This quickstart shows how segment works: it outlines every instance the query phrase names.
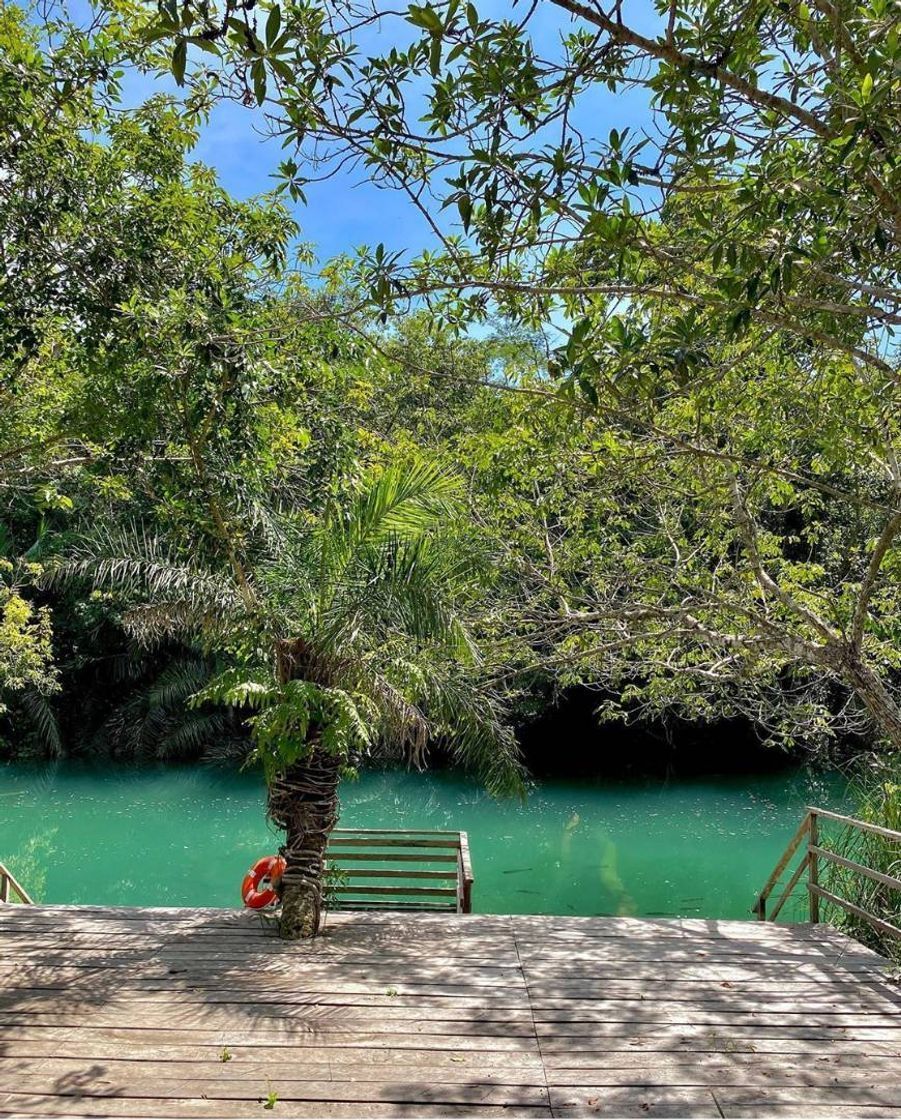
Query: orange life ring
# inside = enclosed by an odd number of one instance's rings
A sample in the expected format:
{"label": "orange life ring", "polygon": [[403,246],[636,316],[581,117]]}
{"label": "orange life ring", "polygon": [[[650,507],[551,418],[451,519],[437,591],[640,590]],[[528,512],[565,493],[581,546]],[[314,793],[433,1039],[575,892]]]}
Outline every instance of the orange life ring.
{"label": "orange life ring", "polygon": [[260,909],[274,902],[277,897],[276,887],[286,868],[286,860],[280,856],[266,856],[259,859],[247,873],[242,881],[241,894],[245,906],[255,909]]}

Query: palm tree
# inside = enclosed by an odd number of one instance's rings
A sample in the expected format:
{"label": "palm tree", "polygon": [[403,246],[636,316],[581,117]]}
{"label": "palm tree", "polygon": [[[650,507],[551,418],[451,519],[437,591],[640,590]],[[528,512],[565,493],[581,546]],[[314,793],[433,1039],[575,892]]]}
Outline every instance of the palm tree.
{"label": "palm tree", "polygon": [[193,697],[193,704],[215,701],[251,709],[250,726],[269,786],[268,814],[285,833],[280,930],[288,938],[314,936],[320,924],[324,851],[338,816],[338,783],[346,768],[384,745],[402,751],[417,767],[424,762],[428,743],[441,737],[456,760],[477,770],[492,794],[522,791],[523,773],[516,744],[493,695],[476,684],[478,654],[457,609],[474,576],[449,532],[455,508],[457,481],[432,465],[390,467],[346,502],[332,502],[319,519],[284,519],[261,557],[225,571],[204,568],[173,552],[165,542],[133,529],[96,536],[57,569],[57,577],[86,577],[125,596],[124,624],[138,639],[151,643],[173,636],[198,641],[209,651],[228,655],[233,664]]}

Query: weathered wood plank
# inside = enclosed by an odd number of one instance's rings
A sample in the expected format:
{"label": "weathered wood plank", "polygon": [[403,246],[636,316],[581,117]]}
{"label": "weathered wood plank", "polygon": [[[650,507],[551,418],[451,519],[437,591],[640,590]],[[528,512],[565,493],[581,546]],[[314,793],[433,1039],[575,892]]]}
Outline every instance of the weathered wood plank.
{"label": "weathered wood plank", "polygon": [[98,1065],[52,1075],[38,1068],[28,1075],[27,1090],[8,1087],[9,1095],[48,1096],[71,1096],[81,1103],[100,1098],[141,1098],[158,1100],[200,1098],[224,1102],[265,1100],[270,1091],[289,1108],[292,1101],[394,1102],[398,1104],[497,1105],[548,1106],[548,1091],[544,1085],[510,1083],[498,1084],[477,1079],[435,1083],[407,1076],[394,1081],[366,1081],[361,1079],[317,1081],[291,1078],[289,1071],[270,1070],[257,1077],[192,1079],[170,1074],[163,1078],[150,1079],[133,1070],[114,1076]]}
{"label": "weathered wood plank", "polygon": [[67,1012],[61,1008],[42,1013],[4,1014],[0,1017],[0,1027],[34,1031],[44,1028],[119,1029],[195,1032],[205,1035],[227,1031],[237,1022],[246,1029],[251,1027],[265,1038],[337,1038],[352,1041],[357,1032],[363,1037],[397,1039],[447,1039],[470,1043],[476,1040],[489,1040],[498,1045],[511,1045],[516,1041],[534,1039],[534,1032],[529,1022],[482,1021],[409,1019],[388,1020],[378,1017],[341,1017],[334,1014],[290,1017],[249,1013],[244,1016],[236,1015],[229,1008],[219,1012],[202,1009],[180,1011],[174,1006],[169,1013],[147,1014],[141,1011],[141,1027],[129,1027],[135,1016],[135,1008],[112,1009],[101,1007],[82,1007]]}
{"label": "weathered wood plank", "polygon": [[513,1051],[537,1053],[537,1044],[533,1035],[479,1035],[391,1032],[360,1030],[319,1032],[294,1029],[273,1030],[261,1028],[249,1021],[232,1023],[228,1028],[193,1029],[114,1025],[10,1025],[3,1027],[3,1039],[23,1041],[27,1039],[67,1041],[73,1039],[103,1040],[117,1047],[145,1044],[196,1046],[202,1045],[231,1046],[256,1044],[270,1046],[287,1043],[295,1046],[307,1041],[314,1045],[326,1044],[331,1047],[374,1049],[426,1049],[486,1052],[493,1051]]}
{"label": "weathered wood plank", "polygon": [[[463,1024],[468,1032],[479,1024],[513,1027],[531,1027],[532,1017],[528,1008],[419,1007],[414,1003],[404,1006],[383,1005],[373,1006],[340,1005],[316,1003],[295,1005],[287,1002],[274,1004],[231,1003],[222,1000],[209,1004],[198,1001],[173,1005],[151,1005],[120,1001],[103,1004],[103,1021],[127,1020],[139,1015],[144,1026],[162,1022],[172,1025],[232,1023],[246,1018],[262,1024],[269,1020],[320,1023],[327,1018],[326,1030],[334,1024],[376,1024],[376,1029],[388,1029],[388,1024],[398,1024],[397,1029],[408,1029],[412,1023],[423,1029],[430,1023],[441,1024],[441,1033],[455,1024]],[[3,1009],[2,1014],[24,1025],[39,1025],[47,1020],[59,1022],[72,1017],[74,1011],[69,1000],[50,1005],[38,999]],[[80,1021],[94,1025],[99,1024],[97,1004],[76,1004]]]}
{"label": "weathered wood plank", "polygon": [[[71,1066],[89,1061],[103,1064],[111,1060],[126,1060],[130,1062],[158,1062],[175,1069],[187,1062],[234,1068],[243,1063],[329,1069],[336,1075],[372,1066],[386,1070],[396,1068],[414,1071],[424,1068],[441,1069],[448,1066],[466,1071],[490,1068],[494,1072],[513,1070],[541,1071],[544,1067],[536,1046],[525,1050],[494,1050],[489,1046],[480,1050],[373,1047],[336,1047],[318,1042],[269,1042],[252,1038],[246,1042],[206,1043],[188,1047],[183,1044],[163,1045],[129,1039],[126,1045],[117,1045],[104,1038],[88,1039],[76,1035],[70,1040],[44,1040],[8,1041],[0,1043],[0,1062],[11,1060],[66,1060]],[[223,1048],[228,1050],[230,1061],[221,1063]]]}
{"label": "weathered wood plank", "polygon": [[558,1091],[557,1101],[564,1097],[563,1090],[570,1089],[574,1095],[568,1104],[578,1103],[576,1097],[604,1088],[627,1087],[645,1088],[690,1087],[728,1088],[751,1090],[758,1088],[834,1087],[837,1082],[852,1089],[890,1092],[896,1101],[901,1099],[901,1075],[888,1073],[883,1067],[865,1069],[827,1070],[811,1070],[802,1065],[759,1065],[747,1068],[734,1065],[731,1061],[721,1061],[717,1066],[691,1067],[663,1065],[658,1062],[643,1071],[607,1068],[590,1071],[561,1071],[548,1078],[549,1085]]}
{"label": "weathered wood plank", "polygon": [[730,1114],[728,1110],[746,1108],[756,1099],[758,1115],[765,1115],[771,1104],[794,1105],[796,1115],[807,1116],[809,1107],[835,1108],[840,1106],[859,1108],[879,1108],[891,1110],[901,1116],[901,1101],[896,1090],[876,1088],[871,1089],[853,1085],[838,1085],[829,1087],[797,1085],[793,1087],[762,1087],[753,1091],[729,1089],[717,1091],[717,1099],[721,1101],[724,1112]]}
{"label": "weathered wood plank", "polygon": [[436,1052],[378,1056],[333,1054],[311,1061],[301,1049],[287,1058],[283,1051],[275,1053],[230,1048],[227,1063],[212,1049],[205,1060],[180,1056],[173,1059],[121,1055],[93,1063],[90,1056],[79,1063],[59,1056],[22,1055],[17,1058],[0,1057],[0,1085],[11,1085],[37,1072],[58,1077],[80,1067],[96,1067],[103,1075],[137,1084],[149,1078],[239,1080],[251,1077],[284,1076],[294,1080],[360,1080],[374,1082],[408,1081],[413,1074],[420,1081],[452,1082],[473,1081],[486,1084],[549,1085],[560,1087],[640,1086],[691,1086],[767,1087],[809,1085],[875,1084],[883,1088],[901,1088],[901,1066],[874,1059],[821,1057],[813,1061],[777,1056],[704,1054],[664,1056],[649,1064],[646,1055],[616,1054],[596,1067],[551,1069],[546,1072],[539,1058],[513,1057],[488,1068],[478,1056]]}
{"label": "weathered wood plank", "polygon": [[[213,983],[201,986],[151,981],[158,987],[145,989],[136,982],[113,986],[107,1006],[128,1006],[135,1014],[153,1013],[161,1007],[171,1007],[176,994],[179,1007],[230,1007],[234,1016],[248,1012],[284,1015],[332,1009],[338,1015],[354,1009],[385,1017],[404,1017],[414,1013],[426,1018],[516,1018],[527,1015],[539,1022],[590,1022],[645,1014],[651,1006],[675,1015],[724,1014],[728,1012],[793,1017],[809,1013],[815,1016],[842,1014],[867,1015],[873,1013],[901,1022],[901,999],[889,988],[885,994],[854,993],[854,999],[823,984],[818,992],[803,993],[794,998],[781,998],[771,990],[746,992],[709,990],[667,994],[663,999],[648,998],[637,984],[627,992],[605,993],[602,1000],[582,998],[528,1002],[525,993],[517,989],[481,998],[403,994],[397,989],[366,993],[302,992],[289,987],[270,991],[221,990]],[[37,1010],[59,1006],[94,1006],[104,992],[85,984],[46,988],[30,985],[0,991],[0,1009],[5,1012]]]}
{"label": "weathered wood plank", "polygon": [[[749,1103],[747,1097],[741,1098],[738,1104],[734,1104],[729,1097],[723,1102],[718,1094],[717,1099],[723,1109],[728,1109],[722,1113],[726,1120],[744,1118],[751,1120],[762,1116],[775,1118],[782,1117],[797,1118],[803,1116],[803,1120],[897,1120],[901,1115],[901,1107],[853,1105],[805,1105],[802,1111],[797,1103],[791,1104],[781,1104],[767,1101],[762,1109],[756,1102]],[[564,1112],[558,1111],[554,1114],[561,1117]]]}
{"label": "weathered wood plank", "polygon": [[[227,1116],[236,1120],[261,1120],[263,1101],[230,1101],[226,1110],[221,1100],[190,1098],[162,1100],[150,1098],[115,1099],[94,1098],[87,1110],[82,1102],[69,1096],[46,1097],[16,1094],[0,1104],[0,1116],[48,1116],[177,1118],[186,1117],[219,1118]],[[418,1103],[366,1102],[291,1101],[288,1105],[275,1105],[271,1115],[307,1120],[364,1120],[371,1118],[420,1117],[424,1119],[433,1117],[548,1117],[548,1106],[434,1105]]]}
{"label": "weathered wood plank", "polygon": [[[877,1085],[852,1084],[839,1086],[812,1085],[801,1082],[791,1086],[770,1087],[765,1085],[751,1086],[732,1091],[735,1100],[750,1100],[753,1094],[758,1094],[758,1106],[768,1099],[784,1103],[795,1103],[801,1116],[806,1115],[806,1105],[860,1105],[901,1108],[896,1087],[881,1088]],[[591,1100],[601,1103],[617,1117],[621,1113],[613,1108],[618,1098],[645,1093],[664,1096],[671,1092],[701,1095],[710,1088],[706,1086],[677,1087],[657,1086],[608,1086],[603,1085],[572,1087],[549,1087],[551,1104],[554,1110],[588,1105]],[[721,1091],[714,1089],[717,1100],[721,1100]]]}
{"label": "weathered wood plank", "polygon": [[337,1051],[310,1061],[302,1049],[290,1054],[236,1048],[227,1050],[228,1061],[221,1060],[221,1051],[210,1050],[204,1061],[196,1055],[185,1057],[182,1050],[176,1060],[126,1055],[106,1056],[99,1062],[82,1058],[81,1062],[58,1056],[23,1055],[16,1058],[0,1057],[0,1084],[14,1088],[16,1079],[29,1078],[34,1074],[61,1076],[79,1068],[101,1070],[104,1076],[122,1078],[131,1085],[151,1079],[200,1080],[219,1079],[224,1081],[275,1075],[293,1080],[359,1080],[391,1083],[410,1080],[412,1076],[423,1082],[457,1083],[474,1081],[485,1084],[546,1085],[544,1069],[538,1057],[514,1056],[515,1060],[492,1062],[490,1069],[476,1056],[441,1052],[369,1054],[364,1051],[349,1057]]}
{"label": "weathered wood plank", "polygon": [[795,1070],[808,1075],[833,1077],[838,1073],[843,1075],[882,1073],[888,1082],[901,1077],[901,1068],[889,1068],[884,1056],[850,1051],[846,1048],[840,1052],[819,1053],[816,1057],[803,1053],[742,1052],[726,1054],[719,1052],[663,1052],[650,1063],[646,1054],[630,1050],[606,1051],[602,1055],[579,1052],[569,1054],[545,1055],[543,1059],[549,1083],[568,1084],[595,1084],[595,1077],[635,1073],[648,1077],[660,1075],[672,1078],[706,1070],[729,1070],[736,1074],[758,1075],[760,1071],[773,1072]]}
{"label": "weathered wood plank", "polygon": [[[635,1025],[635,1034],[631,1037],[639,1037],[642,1031],[655,1033],[661,1042],[669,1038],[693,1038],[698,1041],[703,1040],[705,1034],[737,1043],[741,1041],[806,1039],[827,1042],[849,1039],[857,1041],[881,1041],[898,1048],[901,1044],[897,1026],[868,1028],[860,1026],[831,1027],[815,1026],[761,1026],[753,1024],[683,1024],[652,1021]],[[621,1035],[623,1031],[623,1023],[599,1023],[586,1025],[580,1033],[575,1032],[565,1034],[547,1030],[538,1024],[542,1053],[569,1048],[585,1049]]]}
{"label": "weathered wood plank", "polygon": [[711,1092],[707,1087],[683,1088],[599,1088],[579,1094],[569,1093],[550,1089],[551,1103],[554,1117],[599,1116],[626,1118],[638,1116],[655,1116],[678,1120],[682,1118],[699,1118],[720,1117],[721,1113]]}

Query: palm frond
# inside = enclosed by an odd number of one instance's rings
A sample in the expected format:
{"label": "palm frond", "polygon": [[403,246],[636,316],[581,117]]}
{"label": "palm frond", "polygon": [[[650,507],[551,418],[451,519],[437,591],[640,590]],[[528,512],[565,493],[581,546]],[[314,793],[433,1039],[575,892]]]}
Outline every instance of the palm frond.
{"label": "palm frond", "polygon": [[526,772],[518,745],[500,704],[485,688],[475,687],[473,681],[460,673],[454,665],[422,669],[422,697],[420,703],[430,722],[432,737],[440,739],[446,746],[452,758],[464,767],[476,773],[489,792],[496,796],[524,795]]}
{"label": "palm frond", "polygon": [[454,594],[461,581],[463,567],[435,538],[424,536],[405,541],[393,533],[382,542],[358,550],[353,566],[347,570],[317,622],[315,638],[324,648],[336,650],[346,643],[353,644],[357,635],[363,635],[370,644],[379,643],[400,629],[415,645],[428,645],[441,649],[462,662],[473,664],[479,660],[476,647],[455,608]]}
{"label": "palm frond", "polygon": [[199,756],[209,744],[224,734],[225,722],[222,712],[188,714],[178,720],[170,731],[158,739],[154,754],[159,758],[183,757],[187,755]]}
{"label": "palm frond", "polygon": [[210,666],[200,657],[191,659],[178,658],[165,667],[147,689],[146,698],[149,705],[163,707],[186,704],[189,699],[203,688],[210,678]]}
{"label": "palm frond", "polygon": [[479,776],[490,793],[496,796],[524,793],[526,775],[518,746],[499,700],[457,663],[447,658],[433,659],[417,651],[393,651],[390,657],[383,651],[353,664],[353,688],[371,697],[378,714],[374,737],[385,747],[404,752],[411,763],[418,767],[424,763],[427,743],[440,741],[454,760]]}
{"label": "palm frond", "polygon": [[345,510],[331,508],[310,536],[310,552],[316,570],[317,608],[320,615],[330,612],[335,598],[367,554],[391,539],[413,542],[421,536],[434,531],[451,516],[460,487],[458,479],[436,465],[425,462],[412,465],[399,464],[386,469],[357,494]]}
{"label": "palm frond", "polygon": [[222,737],[217,737],[211,740],[204,748],[201,758],[201,762],[211,767],[223,767],[243,769],[250,767],[256,760],[256,749],[249,737],[232,734],[227,734]]}
{"label": "palm frond", "polygon": [[63,755],[64,750],[57,717],[47,698],[35,689],[27,689],[20,694],[19,701],[31,724],[43,752],[52,757],[58,758]]}
{"label": "palm frond", "polygon": [[[405,753],[410,763],[418,769],[425,764],[426,750],[431,732],[430,723],[418,705],[410,698],[416,691],[409,688],[405,690],[383,674],[375,673],[366,682],[366,687],[378,708],[379,716],[377,731],[379,741],[385,746]],[[409,674],[403,682],[409,686]]]}
{"label": "palm frond", "polygon": [[67,556],[48,567],[43,581],[50,586],[86,581],[96,589],[104,589],[118,593],[126,600],[123,617],[126,628],[136,639],[146,644],[158,641],[165,637],[207,633],[220,634],[246,613],[242,598],[233,582],[225,573],[206,570],[175,554],[166,542],[137,525],[109,530],[101,530],[82,539]]}
{"label": "palm frond", "polygon": [[460,480],[435,462],[422,461],[414,464],[399,463],[385,470],[358,494],[343,520],[346,536],[356,543],[377,539],[391,533],[408,538],[433,528],[445,517],[451,515],[460,493]]}
{"label": "palm frond", "polygon": [[96,662],[96,666],[101,669],[106,680],[119,684],[138,681],[146,675],[148,668],[148,661],[143,649],[131,642],[125,651],[116,653]]}

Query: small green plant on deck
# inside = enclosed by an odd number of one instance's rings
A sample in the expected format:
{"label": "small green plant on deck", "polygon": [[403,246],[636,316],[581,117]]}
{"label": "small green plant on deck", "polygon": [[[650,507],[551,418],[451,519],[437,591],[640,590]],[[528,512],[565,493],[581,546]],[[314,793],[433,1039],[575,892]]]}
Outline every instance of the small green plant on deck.
{"label": "small green plant on deck", "polygon": [[323,904],[326,910],[330,908],[338,901],[340,889],[346,886],[348,880],[346,870],[326,863],[323,873]]}

